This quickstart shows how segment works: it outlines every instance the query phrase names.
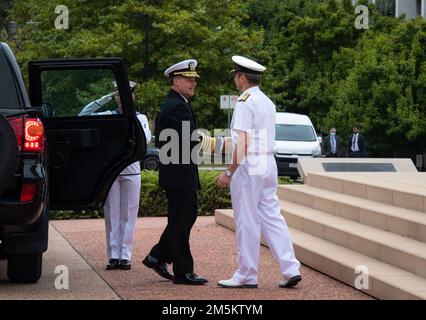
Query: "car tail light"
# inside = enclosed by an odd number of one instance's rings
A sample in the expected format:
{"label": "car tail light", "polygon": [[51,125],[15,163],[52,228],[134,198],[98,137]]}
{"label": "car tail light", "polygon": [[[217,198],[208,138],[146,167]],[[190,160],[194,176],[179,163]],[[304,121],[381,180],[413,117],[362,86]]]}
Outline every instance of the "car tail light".
{"label": "car tail light", "polygon": [[28,152],[41,152],[43,149],[44,133],[44,129],[42,124],[40,120],[36,118],[26,118],[21,117],[15,118],[9,120],[10,125],[14,131],[19,147],[19,149]]}
{"label": "car tail light", "polygon": [[33,200],[36,193],[36,184],[32,183],[24,183],[21,190],[20,201],[23,202],[28,202]]}
{"label": "car tail light", "polygon": [[41,152],[43,148],[44,134],[44,129],[42,124],[40,120],[36,118],[25,118],[24,137],[24,146],[23,150],[26,151]]}

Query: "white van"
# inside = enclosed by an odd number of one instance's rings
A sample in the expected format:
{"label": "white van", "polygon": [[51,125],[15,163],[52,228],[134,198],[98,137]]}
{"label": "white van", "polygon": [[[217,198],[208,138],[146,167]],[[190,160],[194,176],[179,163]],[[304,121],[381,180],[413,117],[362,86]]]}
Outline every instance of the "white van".
{"label": "white van", "polygon": [[276,132],[275,136],[276,146],[276,159],[278,170],[278,174],[293,177],[298,177],[297,162],[299,157],[321,157],[321,138],[318,138],[312,122],[308,116],[294,113],[281,113],[277,112],[276,117]]}

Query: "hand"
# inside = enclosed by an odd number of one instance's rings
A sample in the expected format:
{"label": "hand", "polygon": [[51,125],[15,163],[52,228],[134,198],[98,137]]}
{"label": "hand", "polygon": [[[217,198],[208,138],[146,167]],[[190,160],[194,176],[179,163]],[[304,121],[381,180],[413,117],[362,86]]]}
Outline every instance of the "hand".
{"label": "hand", "polygon": [[231,177],[226,176],[225,173],[223,173],[219,175],[216,180],[216,183],[219,188],[223,188],[224,189],[230,187]]}
{"label": "hand", "polygon": [[113,93],[110,93],[106,95],[105,95],[99,99],[97,101],[98,104],[101,105],[101,106],[106,104],[112,100],[112,98],[115,94],[115,92],[111,92]]}

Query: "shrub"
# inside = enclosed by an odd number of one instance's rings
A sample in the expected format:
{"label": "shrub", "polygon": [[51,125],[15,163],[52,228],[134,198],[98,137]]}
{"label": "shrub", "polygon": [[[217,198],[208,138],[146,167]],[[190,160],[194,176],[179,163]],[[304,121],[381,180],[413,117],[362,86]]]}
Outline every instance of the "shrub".
{"label": "shrub", "polygon": [[[218,189],[215,184],[216,177],[221,173],[217,171],[200,171],[199,173],[201,188],[198,198],[198,215],[212,215],[217,208],[231,208],[231,203],[229,190]],[[154,171],[143,171],[142,176],[141,199],[140,203],[139,216],[167,216],[167,198],[164,190],[158,187],[158,173]]]}
{"label": "shrub", "polygon": [[104,217],[103,212],[104,211],[98,210],[83,210],[79,211],[49,211],[49,219],[52,220],[59,220],[78,219],[91,219],[102,218]]}
{"label": "shrub", "polygon": [[[158,172],[154,171],[144,170],[141,174],[141,189],[140,204],[138,216],[167,216],[167,198],[164,190],[158,187]],[[201,188],[198,198],[198,215],[213,215],[216,209],[221,208],[226,209],[231,207],[231,199],[229,190],[220,189],[216,187],[215,181],[220,172],[218,171],[200,171],[199,173]],[[74,219],[97,218],[103,218],[103,210],[93,211],[81,210],[83,211],[51,211],[49,214],[51,219]],[[279,177],[279,184],[288,184],[292,182],[287,178]]]}

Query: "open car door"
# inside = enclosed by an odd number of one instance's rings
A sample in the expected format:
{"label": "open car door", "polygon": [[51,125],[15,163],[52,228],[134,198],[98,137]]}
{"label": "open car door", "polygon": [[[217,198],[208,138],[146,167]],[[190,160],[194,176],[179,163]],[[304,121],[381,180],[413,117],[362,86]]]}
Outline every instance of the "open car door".
{"label": "open car door", "polygon": [[[29,95],[33,106],[43,108],[42,120],[47,138],[46,151],[49,166],[48,183],[50,202],[50,209],[75,210],[100,208],[104,203],[112,184],[122,170],[132,163],[140,160],[146,152],[146,141],[144,133],[137,118],[127,75],[122,58],[104,58],[102,59],[85,59],[30,61],[29,66]],[[81,112],[85,108],[86,112]]]}

